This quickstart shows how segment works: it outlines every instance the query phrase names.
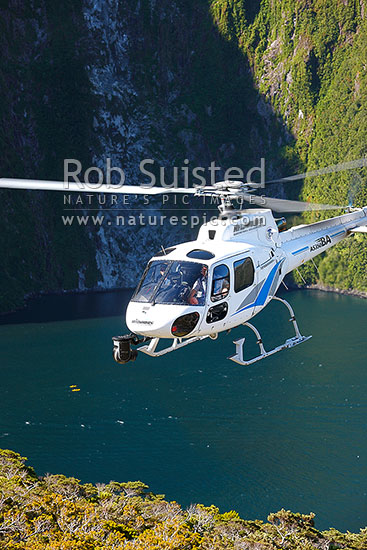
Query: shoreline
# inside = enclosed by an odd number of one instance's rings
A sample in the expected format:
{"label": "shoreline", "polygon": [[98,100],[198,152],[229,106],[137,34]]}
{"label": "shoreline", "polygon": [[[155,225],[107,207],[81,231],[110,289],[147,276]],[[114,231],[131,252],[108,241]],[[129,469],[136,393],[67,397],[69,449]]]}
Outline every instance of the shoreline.
{"label": "shoreline", "polygon": [[24,302],[23,306],[20,306],[14,309],[2,312],[0,310],[0,321],[5,317],[23,311],[34,301],[41,298],[46,297],[68,295],[80,295],[96,294],[111,293],[125,291],[132,291],[135,289],[130,287],[122,288],[117,287],[115,288],[102,288],[96,287],[98,288],[82,289],[84,290],[76,289],[66,290],[44,291],[37,292],[28,294],[23,297]]}
{"label": "shoreline", "polygon": [[367,299],[367,292],[360,291],[351,289],[340,289],[320,284],[315,284],[311,285],[307,285],[300,287],[295,287],[296,289],[303,290],[318,290],[324,292],[329,292],[344,295],[352,296],[364,299]]}
{"label": "shoreline", "polygon": [[[31,302],[40,298],[50,296],[98,294],[134,290],[131,288],[121,288],[117,287],[107,289],[95,288],[79,290],[78,289],[54,291],[46,292],[42,291],[38,293],[32,293],[24,297],[24,306],[16,308],[16,309],[3,312],[0,312],[0,320],[4,320],[6,316],[25,310]],[[340,289],[320,284],[305,285],[303,286],[287,283],[288,290],[318,290],[324,292],[329,292],[344,295],[352,296],[364,299],[367,299],[367,292],[350,289]]]}

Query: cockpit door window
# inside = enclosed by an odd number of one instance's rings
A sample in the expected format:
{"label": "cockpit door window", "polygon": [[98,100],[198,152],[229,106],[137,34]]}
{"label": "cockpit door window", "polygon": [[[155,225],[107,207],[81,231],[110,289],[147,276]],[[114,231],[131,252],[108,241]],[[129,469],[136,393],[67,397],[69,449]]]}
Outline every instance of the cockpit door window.
{"label": "cockpit door window", "polygon": [[211,298],[212,301],[218,301],[228,296],[230,288],[230,275],[228,266],[224,264],[215,267],[213,271]]}
{"label": "cockpit door window", "polygon": [[251,258],[248,257],[235,262],[234,263],[234,291],[237,293],[247,288],[253,284],[254,280],[254,275],[255,271],[253,262]]}

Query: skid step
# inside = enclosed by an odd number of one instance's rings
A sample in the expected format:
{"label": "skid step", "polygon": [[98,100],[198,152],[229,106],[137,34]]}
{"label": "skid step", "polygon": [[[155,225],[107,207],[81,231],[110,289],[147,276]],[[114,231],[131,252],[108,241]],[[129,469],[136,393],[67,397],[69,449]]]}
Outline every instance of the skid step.
{"label": "skid step", "polygon": [[192,337],[187,339],[179,338],[174,338],[171,345],[158,351],[156,351],[157,346],[159,342],[160,338],[153,338],[148,345],[140,346],[137,350],[146,354],[153,357],[159,357],[168,353],[179,349],[195,342],[200,341],[210,336],[206,335],[202,336]]}

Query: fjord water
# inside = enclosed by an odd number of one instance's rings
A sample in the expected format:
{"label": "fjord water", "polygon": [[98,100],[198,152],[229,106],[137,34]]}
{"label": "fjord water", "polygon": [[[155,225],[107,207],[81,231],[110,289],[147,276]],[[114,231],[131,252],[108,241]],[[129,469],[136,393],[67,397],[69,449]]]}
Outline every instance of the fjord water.
{"label": "fjord water", "polygon": [[[283,507],[297,512],[316,512],[316,527],[356,530],[367,525],[367,379],[366,300],[315,291],[289,292],[285,296],[294,306],[302,333],[314,335],[307,343],[248,367],[242,367],[226,359],[235,351],[232,342],[248,329],[238,329],[213,341],[203,341],[157,360],[141,355],[136,362],[120,367],[112,361],[111,336],[126,332],[122,319],[130,291],[118,293],[41,298],[23,312],[4,318],[0,330],[1,397],[0,402],[0,447],[12,449],[27,457],[38,473],[62,473],[92,482],[143,480],[153,490],[186,506],[191,503],[216,504],[223,512],[234,508],[243,517],[265,519],[268,514]],[[292,333],[287,314],[280,304],[273,303],[256,320],[263,333],[265,346],[277,344]],[[248,354],[256,352],[254,338],[247,332]],[[72,384],[81,391],[72,392]]]}

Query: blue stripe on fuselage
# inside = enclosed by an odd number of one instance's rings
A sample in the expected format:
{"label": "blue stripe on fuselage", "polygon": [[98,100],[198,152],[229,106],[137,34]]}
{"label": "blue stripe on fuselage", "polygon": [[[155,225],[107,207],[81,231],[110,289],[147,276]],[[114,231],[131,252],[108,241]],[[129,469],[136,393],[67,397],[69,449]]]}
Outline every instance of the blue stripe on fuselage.
{"label": "blue stripe on fuselage", "polygon": [[338,232],[333,234],[332,236],[331,234],[331,238],[338,236],[346,232],[344,231],[346,230],[342,230]]}
{"label": "blue stripe on fuselage", "polygon": [[292,255],[296,255],[304,251],[308,250],[308,248],[310,247],[306,246],[305,247],[298,250],[294,252],[292,252]]}
{"label": "blue stripe on fuselage", "polygon": [[262,287],[255,301],[247,306],[239,310],[231,315],[233,316],[243,311],[252,307],[260,306],[264,304],[267,298],[270,289],[278,268],[281,263],[281,261],[274,266],[269,274]]}

